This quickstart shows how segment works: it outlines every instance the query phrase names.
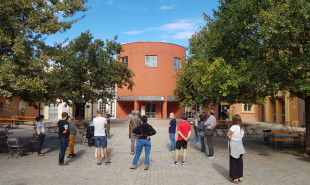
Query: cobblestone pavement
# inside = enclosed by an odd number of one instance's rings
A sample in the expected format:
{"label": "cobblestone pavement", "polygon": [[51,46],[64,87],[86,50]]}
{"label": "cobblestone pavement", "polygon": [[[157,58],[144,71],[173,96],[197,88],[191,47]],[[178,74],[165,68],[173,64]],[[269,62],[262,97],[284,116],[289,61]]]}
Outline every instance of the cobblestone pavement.
{"label": "cobblestone pavement", "polygon": [[[111,184],[115,185],[132,184],[149,184],[153,185],[160,184],[194,185],[205,184],[231,184],[229,176],[229,156],[227,148],[227,138],[214,136],[215,159],[206,159],[205,156],[199,153],[199,147],[193,143],[194,134],[192,134],[188,149],[188,155],[185,168],[181,165],[174,167],[170,165],[174,157],[174,153],[169,151],[170,146],[167,126],[169,121],[157,120],[150,120],[149,123],[156,129],[157,133],[151,140],[152,146],[150,160],[150,167],[148,171],[143,170],[144,158],[144,152],[142,152],[137,169],[133,170],[128,169],[132,163],[133,157],[130,153],[130,141],[128,138],[128,125],[126,121],[122,120],[112,120],[111,130],[112,138],[108,140],[108,151],[112,164],[99,166],[95,165],[97,161],[94,157],[95,147],[89,147],[85,144],[79,145],[79,135],[76,140],[75,150],[77,157],[73,159],[66,160],[71,165],[65,166],[58,166],[59,143],[57,139],[48,138],[44,144],[43,151],[47,155],[43,157],[39,157],[34,153],[29,152],[27,156],[15,158],[7,158],[8,153],[1,144],[0,157],[0,184],[99,184]],[[298,157],[280,152],[264,145],[262,133],[259,135],[246,135],[244,139],[244,144],[247,153],[244,156],[244,180],[242,184],[309,184],[310,180],[310,165],[309,160],[303,160]],[[34,129],[30,126],[22,126],[18,129],[12,130],[15,136],[31,136]],[[262,123],[261,128],[279,129],[279,125],[274,126],[271,124]],[[182,150],[180,153],[179,160],[182,158]]]}

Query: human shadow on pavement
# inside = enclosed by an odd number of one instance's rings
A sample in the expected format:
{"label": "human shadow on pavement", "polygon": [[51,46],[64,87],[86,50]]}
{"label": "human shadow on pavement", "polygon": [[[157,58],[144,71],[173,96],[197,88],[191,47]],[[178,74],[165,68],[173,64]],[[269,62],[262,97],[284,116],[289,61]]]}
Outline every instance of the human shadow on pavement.
{"label": "human shadow on pavement", "polygon": [[69,163],[73,162],[81,158],[85,153],[85,150],[87,149],[82,149],[84,150],[80,150],[74,154],[76,154],[76,157],[72,158],[70,158],[66,161]]}
{"label": "human shadow on pavement", "polygon": [[226,179],[229,181],[231,180],[229,177],[229,170],[223,166],[219,164],[215,163],[211,165],[213,166],[213,168]]}

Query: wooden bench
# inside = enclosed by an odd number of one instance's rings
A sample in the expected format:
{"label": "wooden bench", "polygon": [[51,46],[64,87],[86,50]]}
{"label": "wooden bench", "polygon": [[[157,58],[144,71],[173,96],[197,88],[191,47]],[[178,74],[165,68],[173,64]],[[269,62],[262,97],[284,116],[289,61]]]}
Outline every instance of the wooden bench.
{"label": "wooden bench", "polygon": [[276,142],[278,142],[278,149],[282,149],[282,143],[285,142],[294,142],[294,147],[296,144],[296,142],[304,142],[304,146],[305,144],[306,139],[298,138],[277,138],[273,140]]}

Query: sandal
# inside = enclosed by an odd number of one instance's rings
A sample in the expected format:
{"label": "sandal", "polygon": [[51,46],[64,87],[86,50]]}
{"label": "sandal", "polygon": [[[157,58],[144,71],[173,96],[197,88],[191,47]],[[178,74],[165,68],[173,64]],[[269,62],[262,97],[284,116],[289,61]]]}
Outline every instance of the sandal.
{"label": "sandal", "polygon": [[232,182],[236,184],[240,183],[239,182],[239,180],[237,179],[233,179]]}
{"label": "sandal", "polygon": [[136,169],[136,167],[134,166],[132,166],[128,169]]}

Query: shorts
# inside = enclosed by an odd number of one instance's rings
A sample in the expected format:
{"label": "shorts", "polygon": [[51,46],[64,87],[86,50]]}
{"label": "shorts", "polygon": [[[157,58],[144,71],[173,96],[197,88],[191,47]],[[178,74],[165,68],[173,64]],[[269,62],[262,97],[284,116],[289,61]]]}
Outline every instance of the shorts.
{"label": "shorts", "polygon": [[176,143],[176,149],[180,150],[181,148],[186,149],[187,149],[187,140],[186,142],[183,138],[182,140],[178,140]]}
{"label": "shorts", "polygon": [[107,147],[107,137],[105,136],[94,136],[95,146],[95,147],[99,148],[100,147],[104,148]]}

